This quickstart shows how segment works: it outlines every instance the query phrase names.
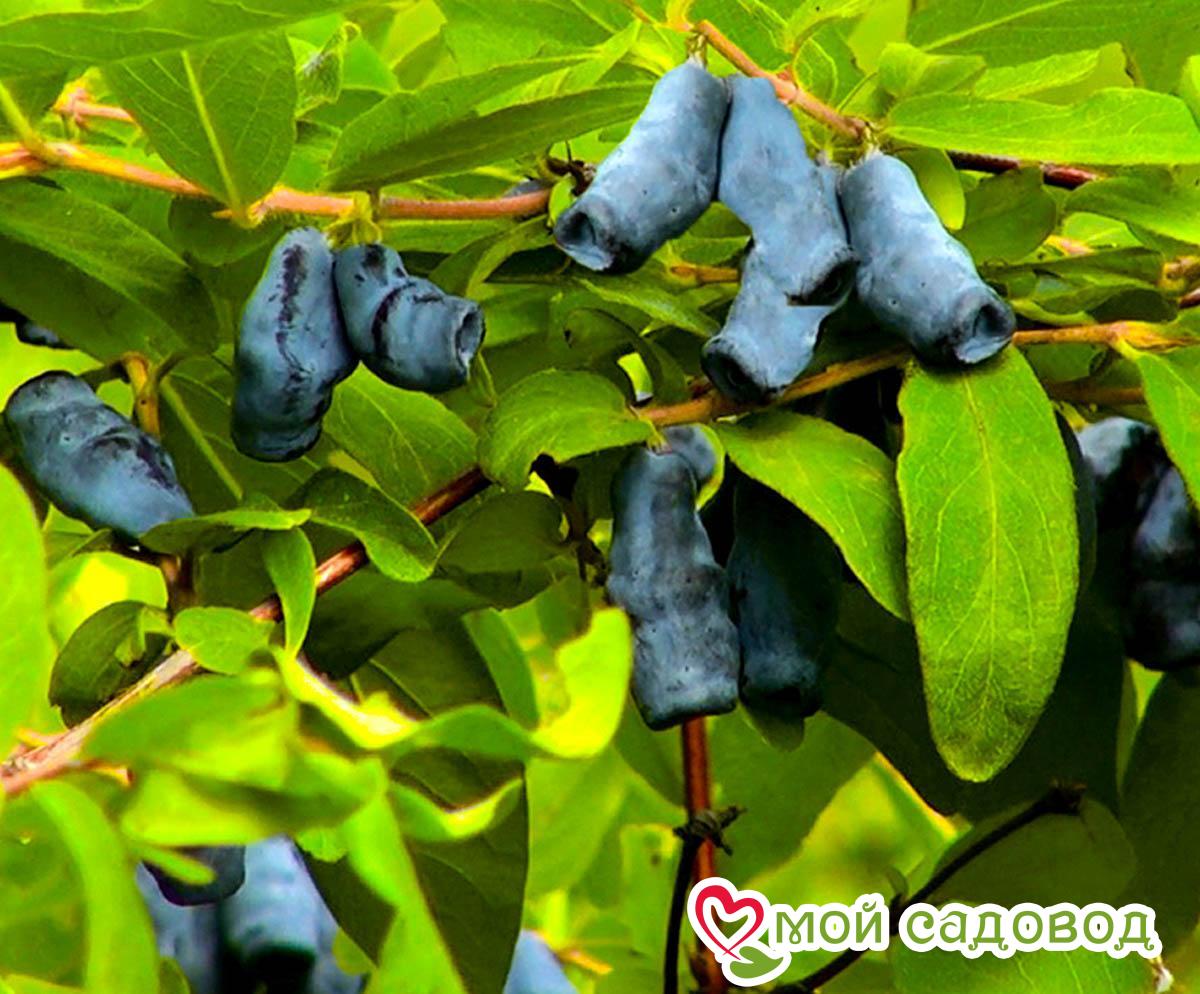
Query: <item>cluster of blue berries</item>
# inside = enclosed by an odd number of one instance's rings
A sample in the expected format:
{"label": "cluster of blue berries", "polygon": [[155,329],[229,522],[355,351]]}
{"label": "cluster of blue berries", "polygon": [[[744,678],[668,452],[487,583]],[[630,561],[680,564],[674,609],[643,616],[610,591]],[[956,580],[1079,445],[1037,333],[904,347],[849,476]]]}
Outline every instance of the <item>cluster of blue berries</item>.
{"label": "cluster of blue berries", "polygon": [[187,977],[192,994],[253,994],[264,991],[280,994],[355,994],[362,989],[362,979],[344,972],[333,957],[333,942],[339,927],[311,879],[300,855],[290,840],[280,835],[252,845],[197,848],[186,852],[213,870],[214,880],[206,885],[188,885],[147,864],[137,868],[137,883],[151,916],[160,955],[174,959]]}
{"label": "cluster of blue berries", "polygon": [[809,365],[823,323],[851,301],[865,309],[880,326],[906,340],[924,362],[961,367],[985,361],[1010,342],[1016,319],[1006,302],[980,278],[966,249],[949,235],[924,197],[910,169],[898,158],[873,151],[845,173],[834,164],[813,162],[792,113],[778,101],[770,81],[760,78],[717,79],[695,60],[689,60],[659,80],[644,111],[624,141],[601,163],[591,186],[556,221],[558,245],[577,262],[593,270],[615,274],[638,268],[666,241],[683,233],[717,199],[749,226],[752,236],[738,292],[721,331],[708,341],[701,356],[706,374],[723,393],[741,403],[763,403],[779,395]]}
{"label": "cluster of blue berries", "polygon": [[635,637],[633,695],[644,721],[654,730],[666,728],[691,718],[728,712],[741,700],[760,728],[788,726],[794,733],[821,705],[820,672],[836,621],[842,566],[840,555],[827,535],[801,511],[766,487],[729,468],[722,485],[700,514],[696,508],[697,491],[715,475],[716,455],[702,432],[695,427],[666,429],[664,447],[633,449],[623,461],[612,484],[613,527],[607,588],[610,598],[631,616]]}
{"label": "cluster of blue berries", "polygon": [[231,436],[240,451],[259,460],[282,461],[299,457],[316,443],[336,385],[351,374],[361,359],[372,372],[390,384],[410,390],[442,392],[463,384],[485,334],[483,315],[477,303],[446,294],[429,280],[409,275],[398,252],[381,244],[359,245],[334,253],[318,230],[306,228],[291,231],[274,248],[266,270],[244,309],[235,359],[236,382]]}

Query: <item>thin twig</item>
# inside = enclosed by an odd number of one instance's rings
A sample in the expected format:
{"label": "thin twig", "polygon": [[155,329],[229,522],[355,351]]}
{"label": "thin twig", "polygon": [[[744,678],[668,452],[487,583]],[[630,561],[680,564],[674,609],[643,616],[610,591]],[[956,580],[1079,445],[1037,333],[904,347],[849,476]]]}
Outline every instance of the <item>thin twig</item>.
{"label": "thin twig", "polygon": [[806,91],[795,82],[764,70],[746,53],[709,21],[702,21],[690,27],[692,31],[704,37],[711,46],[744,74],[768,79],[772,84],[780,100],[796,107],[831,130],[854,141],[861,141],[868,129],[868,124],[861,119],[843,114]]}
{"label": "thin twig", "polygon": [[[811,94],[788,76],[767,71],[708,20],[692,25],[680,25],[679,29],[693,32],[705,38],[709,44],[741,72],[750,76],[765,78],[771,82],[780,100],[791,105],[836,133],[859,144],[873,132],[871,123],[855,116],[845,114]],[[948,150],[951,161],[960,169],[992,173],[1005,172],[1026,164],[1014,157]],[[1074,166],[1038,162],[1046,184],[1071,189],[1102,177],[1100,173]]]}
{"label": "thin twig", "polygon": [[[1032,804],[970,845],[936,871],[929,881],[909,898],[893,902],[890,917],[890,934],[894,936],[898,931],[900,917],[906,909],[914,905],[928,902],[956,874],[975,860],[1020,830],[1047,815],[1070,815],[1078,813],[1083,794],[1083,787],[1073,786],[1055,786]],[[775,989],[775,994],[813,994],[865,955],[865,951],[849,949],[798,982],[781,985]]]}
{"label": "thin twig", "polygon": [[[708,755],[706,719],[700,717],[686,720],[681,728],[682,761],[684,780],[685,806],[691,823],[711,808],[711,776]],[[723,994],[726,987],[719,965],[708,949],[699,945],[692,963],[696,978],[705,994]],[[715,849],[712,838],[702,838],[690,864],[694,866],[693,879],[697,881],[716,875]],[[677,941],[675,957],[669,962],[677,962]]]}
{"label": "thin twig", "polygon": [[[688,891],[691,884],[713,874],[700,872],[698,861],[699,853],[706,849],[711,851],[714,846],[730,852],[722,833],[744,812],[735,805],[717,813],[704,807],[690,812],[688,822],[674,831],[683,841],[672,894],[663,962],[663,994],[678,994],[678,964],[682,924]],[[705,994],[722,994],[726,989],[723,976],[715,959],[706,955],[705,978],[696,978],[702,982]],[[685,744],[688,725],[699,724],[703,729],[703,719],[694,719],[684,724]],[[705,764],[705,785],[702,791],[707,792],[707,764]],[[693,795],[689,792],[688,799],[690,804]]]}
{"label": "thin twig", "polygon": [[[110,716],[155,693],[183,682],[201,671],[190,653],[180,650],[165,659],[140,680],[86,719],[43,746],[13,757],[0,768],[0,785],[7,796],[17,794],[37,782],[64,772],[71,767],[93,731]],[[489,483],[477,466],[473,468],[413,506],[412,513],[424,523],[430,524],[487,487]],[[324,593],[366,565],[368,555],[360,544],[354,543],[335,553],[319,565],[316,572],[317,592]],[[272,596],[251,610],[249,614],[258,619],[276,621],[282,617],[278,597]]]}
{"label": "thin twig", "polygon": [[[947,154],[956,167],[963,170],[996,174],[1016,169],[1028,164],[1015,157],[949,150]],[[1079,167],[1046,163],[1036,163],[1042,172],[1043,180],[1047,185],[1068,189],[1074,189],[1089,182],[1104,178],[1102,174]]]}
{"label": "thin twig", "polygon": [[[68,142],[49,142],[45,159],[18,143],[0,143],[0,173],[16,170],[27,173],[59,168],[99,175],[177,196],[216,200],[208,191],[183,178],[151,169]],[[516,196],[473,200],[427,200],[386,196],[381,198],[377,214],[379,219],[469,220],[528,216],[545,212],[551,191],[547,188]],[[251,207],[252,215],[260,218],[275,214],[294,214],[339,217],[355,209],[355,200],[351,197],[310,193],[281,186]]]}

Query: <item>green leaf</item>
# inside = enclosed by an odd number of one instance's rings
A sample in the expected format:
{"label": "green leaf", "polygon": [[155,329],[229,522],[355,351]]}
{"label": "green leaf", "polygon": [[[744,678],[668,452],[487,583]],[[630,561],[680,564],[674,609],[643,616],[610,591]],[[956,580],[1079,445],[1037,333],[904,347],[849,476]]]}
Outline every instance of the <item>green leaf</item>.
{"label": "green leaf", "polygon": [[523,489],[533,460],[542,453],[563,462],[576,456],[651,440],[656,435],[652,425],[633,414],[619,390],[612,383],[596,374],[545,370],[523,380],[504,393],[486,421],[479,445],[479,461],[486,474],[510,489]]}
{"label": "green leaf", "polygon": [[889,43],[881,52],[878,69],[880,83],[887,92],[898,98],[957,89],[963,86],[982,73],[986,67],[984,60],[977,56],[932,56],[906,43]]}
{"label": "green leaf", "polygon": [[436,126],[410,139],[398,141],[383,148],[339,146],[332,157],[325,186],[336,189],[376,186],[464,170],[541,151],[551,144],[631,119],[642,109],[649,95],[648,83],[603,85],[580,93],[558,94],[507,107],[481,115],[472,115]]}
{"label": "green leaf", "polygon": [[[379,966],[366,988],[366,994],[376,994],[404,988],[434,990],[448,994],[467,994],[471,990],[462,972],[462,968],[444,934],[437,908],[426,893],[412,856],[403,844],[388,848],[387,875],[379,874],[377,879],[386,880],[385,885],[401,912],[397,914],[381,950]],[[399,841],[398,832],[392,841]]]}
{"label": "green leaf", "polygon": [[[649,280],[635,276],[622,276],[599,281],[579,279],[579,284],[600,300],[639,311],[652,321],[668,326],[678,327],[706,337],[720,330],[717,322],[698,308],[690,305],[676,293],[669,292]],[[552,312],[557,320],[564,320],[569,310],[586,304],[587,296],[569,293],[563,302],[556,302]]]}
{"label": "green leaf", "polygon": [[1195,429],[1200,420],[1200,346],[1160,355],[1142,353],[1136,354],[1135,362],[1144,384],[1146,398],[1171,458],[1182,474],[1195,501],[1200,493],[1200,443]]}
{"label": "green leaf", "polygon": [[1184,674],[1167,673],[1157,684],[1143,715],[1124,776],[1121,821],[1136,854],[1138,871],[1121,901],[1145,903],[1156,911],[1155,925],[1163,943],[1164,954],[1172,951],[1192,933],[1200,916],[1200,866],[1179,856],[1196,843],[1200,823],[1200,756],[1190,745],[1189,731],[1200,718],[1200,688]]}
{"label": "green leaf", "polygon": [[494,610],[484,610],[463,616],[462,624],[479,654],[485,662],[489,673],[507,713],[522,724],[531,726],[537,723],[539,714],[533,667],[515,632],[502,613]]}
{"label": "green leaf", "polygon": [[989,68],[975,83],[973,90],[976,96],[992,99],[1014,99],[1081,82],[1089,77],[1100,65],[1100,52],[1095,49],[1052,55],[1033,61],[1011,66]]}
{"label": "green leaf", "polygon": [[[795,749],[783,754],[766,744],[743,711],[711,720],[710,745],[715,782],[725,785],[729,801],[758,813],[752,822],[748,815],[738,828],[738,844],[732,857],[723,858],[722,869],[731,879],[748,880],[783,863],[797,851],[838,790],[868,762],[874,750],[860,735],[823,715],[806,720],[803,742]],[[781,782],[790,785],[786,793],[779,790]]]}
{"label": "green leaf", "polygon": [[944,226],[953,231],[960,229],[964,223],[966,212],[966,200],[959,174],[946,153],[942,150],[917,148],[900,151],[898,155],[914,172],[923,195],[938,214]]}
{"label": "green leaf", "polygon": [[342,92],[344,77],[344,66],[347,46],[358,34],[359,30],[355,24],[342,23],[321,49],[310,49],[296,68],[297,116],[302,116],[325,104],[336,103]]}
{"label": "green leaf", "polygon": [[132,59],[109,68],[105,74],[118,100],[135,118],[154,149],[175,171],[208,191],[239,215],[272,187],[286,166],[293,142],[296,89],[291,50],[283,34],[272,32],[144,59]]}
{"label": "green leaf", "polygon": [[199,776],[186,777],[168,769],[152,769],[142,777],[122,818],[122,829],[140,842],[163,846],[222,844],[248,844],[277,833],[295,834],[306,829],[337,825],[386,788],[386,774],[377,758],[353,761],[331,753],[309,751],[297,755],[286,779],[273,790],[219,782]]}
{"label": "green leaf", "polygon": [[[19,986],[14,974],[38,974],[55,993],[69,988],[54,989],[52,982],[76,985],[82,982],[86,953],[84,894],[73,856],[57,824],[30,793],[19,797],[7,798],[0,824],[0,903],[7,911],[0,933],[0,972],[15,986]],[[39,936],[36,943],[27,941],[30,928]]]}
{"label": "green leaf", "polygon": [[907,535],[910,604],[920,646],[926,698],[934,738],[949,767],[964,780],[988,780],[1008,764],[1035,724],[1057,679],[1075,599],[1078,571],[1073,479],[1051,407],[1025,360],[1011,348],[986,366],[961,373],[937,374],[914,368],[899,396],[906,437],[896,470]]}
{"label": "green leaf", "polygon": [[780,493],[815,520],[836,541],[848,564],[880,604],[901,619],[908,615],[904,560],[903,520],[891,460],[868,442],[821,419],[781,412],[772,412],[743,419],[735,425],[718,424],[718,434],[729,455],[742,471]]}
{"label": "green leaf", "polygon": [[268,533],[263,540],[264,562],[280,600],[284,618],[287,651],[294,654],[302,646],[311,620],[316,598],[315,556],[307,536],[300,530]]}
{"label": "green leaf", "polygon": [[990,66],[1012,66],[1051,54],[1094,48],[1110,42],[1120,42],[1131,56],[1141,78],[1154,88],[1167,89],[1175,85],[1184,58],[1194,52],[1193,41],[1200,28],[1200,12],[1190,0],[1160,0],[1129,18],[1124,9],[1091,0],[982,0],[971,4],[945,2],[926,5],[914,14],[909,24],[909,40],[914,44],[933,51],[973,53],[984,57]]}
{"label": "green leaf", "polygon": [[81,65],[98,65],[190,47],[223,38],[267,31],[346,7],[344,0],[260,0],[251,6],[236,0],[190,0],[186,4],[171,0],[149,0],[136,6],[103,4],[84,10],[47,10],[45,4],[17,4],[0,10],[0,78],[52,71],[77,72]]}
{"label": "green leaf", "polygon": [[242,507],[170,522],[154,527],[141,538],[141,543],[152,550],[165,553],[182,554],[190,551],[211,549],[230,544],[250,531],[287,531],[297,527],[309,520],[311,512],[305,509],[284,510],[274,506],[272,502],[257,495],[252,495]]}
{"label": "green leaf", "polygon": [[[342,699],[333,700],[331,690],[322,702],[310,680],[309,702],[322,705],[328,717],[335,718],[344,732],[372,748],[391,747],[393,755],[406,755],[425,748],[438,747],[499,759],[526,759],[538,755],[562,758],[589,758],[605,747],[615,733],[623,710],[632,662],[632,638],[627,617],[616,608],[596,612],[586,633],[558,648],[556,659],[564,687],[565,706],[534,729],[526,729],[493,707],[468,704],[419,722],[389,706],[381,694],[369,700],[361,707]],[[604,666],[594,665],[597,658],[606,661]]]}
{"label": "green leaf", "polygon": [[[1134,854],[1116,818],[1106,807],[1085,797],[1077,814],[1042,815],[1002,840],[953,875],[936,893],[935,900],[956,899],[972,904],[993,903],[1009,908],[1028,901],[1048,907],[1066,901],[1081,907],[1093,902],[1116,903],[1134,871]],[[1017,811],[1010,810],[995,818],[978,824],[943,855],[942,864],[984,837]]]}
{"label": "green leaf", "polygon": [[445,544],[439,559],[439,567],[470,572],[503,572],[535,567],[562,553],[565,547],[562,535],[562,513],[556,501],[544,494],[523,492],[512,494],[497,494],[484,502],[466,519]]}
{"label": "green leaf", "polygon": [[965,195],[966,213],[964,224],[956,236],[980,263],[1001,261],[1016,262],[1035,250],[1054,229],[1057,222],[1057,209],[1054,201],[1043,187],[1040,168],[1032,167],[1009,171],[986,179]]}
{"label": "green leaf", "polygon": [[174,622],[176,640],[181,648],[189,652],[202,667],[216,673],[235,674],[246,668],[254,654],[266,648],[272,627],[272,623],[257,619],[243,611],[226,607],[192,607],[178,613]]}
{"label": "green leaf", "polygon": [[932,808],[945,814],[960,812],[974,822],[1041,797],[1052,782],[1086,784],[1088,795],[1115,810],[1117,806],[1117,755],[1121,694],[1126,669],[1121,637],[1108,626],[1103,610],[1085,601],[1073,621],[1061,674],[1050,699],[1035,728],[1010,765],[988,783],[964,783],[949,773],[934,744],[922,695],[921,672],[915,631],[880,610],[860,589],[848,587],[843,591],[837,641],[822,676],[824,707],[833,716],[868,738]]}
{"label": "green leaf", "polygon": [[264,678],[259,670],[242,678],[205,677],[146,696],[104,722],[88,740],[86,755],[143,770],[148,767],[162,768],[185,774],[268,789],[279,788],[287,779],[292,761],[290,750],[297,725],[297,708],[281,694],[277,680]]}
{"label": "green leaf", "polygon": [[127,351],[139,351],[156,360],[174,352],[209,351],[215,343],[215,319],[209,298],[182,260],[146,231],[115,210],[47,183],[24,180],[0,182],[0,253],[7,261],[0,269],[0,299],[58,333],[67,342],[102,360],[114,360]]}
{"label": "green leaf", "polygon": [[525,83],[579,62],[580,55],[537,59],[494,66],[481,73],[460,76],[435,83],[414,91],[397,93],[381,101],[352,121],[343,129],[330,160],[331,169],[390,169],[395,162],[404,162],[394,152],[427,135],[457,122],[478,119],[477,109],[480,103],[502,95]]}
{"label": "green leaf", "polygon": [[1176,182],[1166,170],[1112,178],[1086,184],[1071,193],[1066,202],[1066,210],[1073,212],[1087,212],[1113,218],[1177,241],[1200,245],[1200,191],[1190,182]]}
{"label": "green leaf", "polygon": [[892,957],[899,994],[927,994],[931,991],[953,991],[957,994],[990,994],[994,992],[1023,990],[1059,994],[1094,994],[1100,990],[1108,994],[1147,994],[1155,989],[1155,978],[1151,965],[1137,954],[1116,960],[1105,953],[1085,950],[1018,952],[1007,960],[988,955],[970,960],[956,952],[937,950],[918,952],[896,943]]}
{"label": "green leaf", "polygon": [[1117,88],[1101,90],[1070,108],[1024,100],[988,100],[965,94],[920,95],[901,101],[891,111],[882,129],[893,140],[973,152],[1007,155],[1036,160],[1114,165],[1183,164],[1200,162],[1200,131],[1186,106],[1178,98],[1138,89]]}
{"label": "green leaf", "polygon": [[513,780],[485,798],[467,806],[451,809],[445,809],[433,803],[425,794],[402,785],[393,786],[390,792],[391,803],[397,814],[401,830],[406,837],[432,843],[456,842],[474,837],[489,831],[508,818],[522,798],[523,786],[520,780]]}
{"label": "green leaf", "polygon": [[26,493],[7,469],[0,466],[0,519],[4,522],[5,536],[0,545],[0,574],[10,579],[0,586],[0,657],[5,663],[0,681],[0,749],[6,752],[11,748],[16,731],[24,725],[45,694],[53,656],[48,624],[47,597],[47,573],[43,555],[40,529]]}
{"label": "green leaf", "polygon": [[395,501],[407,503],[428,494],[467,469],[474,462],[475,437],[465,423],[436,399],[425,394],[402,390],[388,385],[363,368],[338,387],[323,426],[326,434],[371,472],[377,483]]}
{"label": "green leaf", "polygon": [[1195,117],[1200,121],[1200,56],[1192,55],[1187,60],[1182,71],[1178,91],[1181,98],[1185,101]]}
{"label": "green leaf", "polygon": [[74,725],[141,676],[147,666],[157,658],[171,633],[170,621],[162,610],[138,602],[121,601],[102,608],[77,628],[58,655],[50,681],[49,696],[50,703],[63,709],[64,721]]}
{"label": "green leaf", "polygon": [[34,786],[32,797],[57,828],[77,870],[83,890],[87,953],[83,982],[89,994],[106,994],[117,991],[152,991],[157,989],[157,956],[149,917],[136,887],[123,844],[97,804],[78,788],[65,782],[42,782]]}
{"label": "green leaf", "polygon": [[427,578],[432,572],[437,553],[433,538],[415,516],[403,506],[392,501],[387,495],[356,478],[335,470],[323,470],[313,477],[296,500],[312,509],[312,521],[350,533],[362,542],[373,564],[388,577],[404,582],[416,582]]}
{"label": "green leaf", "polygon": [[[51,73],[42,75],[0,81],[0,99],[6,96],[15,109],[18,122],[22,117],[28,122],[37,122],[55,102],[61,92],[66,81],[64,73]],[[8,120],[5,114],[0,113],[0,134],[6,138],[20,140],[22,136],[16,132],[12,121]]]}

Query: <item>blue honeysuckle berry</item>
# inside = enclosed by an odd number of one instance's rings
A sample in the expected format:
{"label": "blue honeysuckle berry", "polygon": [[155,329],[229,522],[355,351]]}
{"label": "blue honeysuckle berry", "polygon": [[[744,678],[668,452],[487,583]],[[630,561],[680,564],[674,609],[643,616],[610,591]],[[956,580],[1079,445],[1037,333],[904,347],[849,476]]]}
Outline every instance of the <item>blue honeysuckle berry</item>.
{"label": "blue honeysuckle berry", "polygon": [[725,84],[692,58],[664,75],[655,86],[645,108],[628,135],[600,164],[593,181],[581,197],[561,214],[555,226],[555,238],[564,252],[589,269],[611,273],[629,272],[640,267],[662,244],[686,231],[710,204],[716,192],[721,131],[729,102]]}
{"label": "blue honeysuckle berry", "polygon": [[274,248],[266,269],[244,309],[235,356],[236,385],[233,404],[232,437],[238,449],[248,456],[265,461],[285,461],[299,457],[316,443],[321,431],[321,421],[330,404],[334,386],[352,373],[358,361],[345,334],[333,278],[333,256],[322,234],[312,227],[289,231]]}
{"label": "blue honeysuckle berry", "polygon": [[689,463],[677,453],[635,449],[624,460],[612,483],[613,535],[610,553],[609,595],[631,618],[635,636],[633,695],[645,722],[652,729],[666,728],[692,717],[727,712],[736,705],[739,656],[736,631],[728,615],[728,587],[724,572],[714,559],[710,542],[695,508],[696,481]]}
{"label": "blue honeysuckle berry", "polygon": [[913,173],[900,159],[874,151],[845,173],[840,184],[841,204],[859,262],[856,279],[857,295],[884,329],[906,340],[923,361],[940,366],[962,366],[980,363],[999,352],[1012,338],[1016,319],[1009,305],[979,277],[969,251],[948,233],[922,193]]}
{"label": "blue honeysuckle berry", "polygon": [[194,515],[193,505],[178,480],[172,459],[160,442],[101,401],[84,380],[63,371],[51,371],[25,383],[10,398],[4,414],[21,460],[40,490],[62,511],[97,528],[109,528],[132,541],[156,525]]}

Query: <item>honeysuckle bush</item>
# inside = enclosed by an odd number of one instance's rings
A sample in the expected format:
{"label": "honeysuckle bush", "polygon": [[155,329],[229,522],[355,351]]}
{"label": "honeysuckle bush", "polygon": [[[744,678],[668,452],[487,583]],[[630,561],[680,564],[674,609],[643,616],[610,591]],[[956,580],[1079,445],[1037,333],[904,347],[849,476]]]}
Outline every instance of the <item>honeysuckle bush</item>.
{"label": "honeysuckle bush", "polygon": [[[660,426],[702,420],[729,461],[806,512],[836,542],[846,566],[837,635],[825,667],[824,711],[789,741],[769,743],[740,711],[707,721],[713,804],[744,807],[717,868],[739,884],[795,904],[915,891],[961,836],[977,836],[1057,783],[1086,787],[1080,813],[1039,818],[984,854],[937,895],[974,902],[1142,901],[1156,908],[1167,967],[1079,952],[969,961],[945,954],[873,954],[827,987],[835,991],[1143,992],[1192,970],[1200,895],[1197,753],[1191,742],[1200,695],[1187,672],[1158,677],[1125,658],[1114,605],[1080,579],[1073,482],[1054,413],[1076,426],[1116,411],[1155,424],[1192,493],[1200,492],[1200,312],[1182,307],[1200,274],[1200,14],[1189,0],[1150,3],[801,0],[418,0],[348,5],[330,0],[157,0],[98,4],[0,2],[0,300],[55,332],[71,349],[52,352],[0,334],[0,397],[49,368],[87,375],[104,398],[162,437],[199,517],[159,526],[135,547],[65,517],[35,492],[4,438],[0,491],[0,740],[9,757],[0,822],[0,990],[181,991],[182,977],[158,957],[132,872],[137,859],[188,876],[176,848],[294,836],[342,930],[337,953],[375,991],[498,994],[521,923],[546,935],[582,992],[657,991],[685,801],[678,732],[648,732],[628,702],[631,626],[603,597],[610,481],[624,447],[656,442]],[[930,372],[867,324],[826,333],[802,385],[766,413],[694,395],[701,347],[731,304],[748,231],[719,204],[632,275],[603,276],[569,265],[549,227],[638,114],[656,78],[698,49],[719,76],[759,65],[833,114],[798,116],[811,150],[846,165],[877,145],[897,154],[1026,330],[998,358],[962,373]],[[318,446],[294,462],[266,465],[239,455],[229,438],[233,348],[239,313],[281,234],[314,223],[338,245],[382,238],[414,272],[482,304],[488,333],[467,385],[437,398],[388,386],[362,368],[338,387]],[[528,177],[549,189],[507,210],[493,203]],[[354,541],[366,552],[341,559],[337,585],[315,565]],[[798,955],[784,981],[803,977],[826,957]]]}

